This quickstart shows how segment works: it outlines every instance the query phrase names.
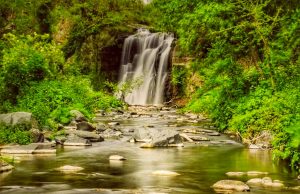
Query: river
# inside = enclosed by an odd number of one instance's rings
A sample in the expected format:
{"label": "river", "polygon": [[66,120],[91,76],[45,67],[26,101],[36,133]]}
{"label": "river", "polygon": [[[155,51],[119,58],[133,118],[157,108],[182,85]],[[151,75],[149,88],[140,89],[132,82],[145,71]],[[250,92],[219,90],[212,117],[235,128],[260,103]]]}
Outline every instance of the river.
{"label": "river", "polygon": [[[268,172],[268,176],[274,179],[282,180],[286,186],[296,186],[300,184],[293,172],[285,165],[280,165],[272,160],[272,156],[270,150],[250,150],[238,143],[233,143],[230,138],[223,134],[216,137],[210,137],[211,142],[193,143],[185,143],[183,147],[151,149],[143,149],[139,147],[139,143],[128,143],[128,136],[118,140],[108,140],[99,143],[95,143],[89,147],[57,147],[57,155],[44,156],[17,156],[19,161],[15,163],[15,169],[8,173],[0,175],[0,193],[102,193],[191,193],[200,194],[215,193],[211,186],[217,181],[229,178],[225,173],[231,171],[259,171]],[[178,130],[185,128],[198,128],[209,127],[207,121],[194,124],[178,120],[178,115],[172,111],[151,112],[151,113],[125,119],[121,116],[115,115],[113,120],[119,122],[121,127],[134,128],[150,125],[155,128],[172,128]],[[250,194],[297,193],[289,190],[273,190],[257,187],[251,188]],[[64,165],[81,166],[83,170],[76,173],[63,173],[55,169]],[[159,176],[152,173],[157,170],[166,170],[179,173],[179,176]],[[128,159],[124,161],[109,161],[109,156],[114,154],[123,156]],[[113,116],[103,116],[96,121],[106,123],[111,122]],[[230,178],[245,181],[253,177],[244,176],[239,178]]]}

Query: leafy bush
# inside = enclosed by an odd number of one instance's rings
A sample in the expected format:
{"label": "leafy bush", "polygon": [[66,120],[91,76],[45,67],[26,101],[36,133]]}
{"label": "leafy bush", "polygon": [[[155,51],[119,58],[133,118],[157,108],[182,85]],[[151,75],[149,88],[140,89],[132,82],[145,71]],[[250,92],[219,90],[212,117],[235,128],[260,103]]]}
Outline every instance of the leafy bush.
{"label": "leafy bush", "polygon": [[9,126],[2,123],[1,122],[0,129],[0,146],[1,144],[14,143],[23,144],[28,144],[32,142],[32,138],[30,132],[28,131],[29,129],[30,128],[26,125],[21,125]]}
{"label": "leafy bush", "polygon": [[55,44],[50,42],[48,35],[39,35],[35,34],[31,37],[30,35],[17,37],[12,34],[7,34],[5,35],[7,46],[3,51],[2,65],[0,74],[2,94],[1,97],[2,100],[9,100],[15,103],[16,98],[19,94],[20,90],[24,87],[29,85],[31,81],[41,81],[45,79],[55,78],[58,74],[58,73],[62,68],[64,61],[63,55],[59,48]]}
{"label": "leafy bush", "polygon": [[240,133],[245,138],[253,138],[263,130],[269,130],[276,136],[273,145],[275,149],[274,153],[280,158],[290,160],[292,165],[298,166],[300,161],[299,152],[299,110],[300,57],[299,19],[300,13],[298,0],[284,1],[273,0],[267,1],[245,1],[233,0],[219,1],[195,0],[187,1],[175,0],[171,1],[163,0],[153,0],[153,4],[149,6],[158,20],[154,20],[156,29],[174,31],[178,38],[179,46],[184,54],[196,58],[193,69],[204,79],[204,83],[193,96],[185,110],[208,113],[220,130],[229,129]]}
{"label": "leafy bush", "polygon": [[69,123],[71,116],[69,111],[75,109],[80,111],[89,118],[91,118],[95,110],[100,109],[107,109],[111,107],[117,107],[122,105],[120,101],[116,100],[113,96],[108,95],[101,91],[97,92],[92,89],[91,84],[88,78],[78,77],[67,77],[69,78],[55,81],[46,81],[31,83],[31,85],[23,89],[22,94],[18,99],[18,105],[17,109],[32,112],[33,114],[42,125],[48,125],[52,126],[57,122],[65,124]]}

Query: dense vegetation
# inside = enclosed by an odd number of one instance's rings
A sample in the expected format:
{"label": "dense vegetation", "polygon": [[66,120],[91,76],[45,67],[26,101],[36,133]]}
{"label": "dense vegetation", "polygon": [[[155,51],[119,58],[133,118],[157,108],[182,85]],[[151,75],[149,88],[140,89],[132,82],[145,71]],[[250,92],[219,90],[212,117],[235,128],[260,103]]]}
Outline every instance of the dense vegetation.
{"label": "dense vegetation", "polygon": [[[0,58],[0,112],[23,111],[32,112],[38,121],[41,128],[56,128],[58,123],[67,124],[71,119],[70,110],[74,109],[79,110],[91,119],[96,109],[106,109],[121,106],[122,102],[118,101],[112,94],[107,91],[107,85],[111,88],[111,83],[105,79],[101,71],[101,52],[103,48],[116,44],[119,38],[135,30],[135,25],[142,25],[143,18],[141,14],[143,6],[141,2],[137,0],[91,0],[83,2],[78,0],[62,1],[40,0],[18,0],[11,2],[0,0],[0,47],[1,51]],[[17,142],[7,137],[15,135],[21,137],[24,131],[18,128],[8,130],[0,129],[3,142]]]}
{"label": "dense vegetation", "polygon": [[191,0],[187,1],[175,0],[154,0],[151,12],[161,19],[154,21],[159,30],[175,32],[182,54],[194,58],[191,69],[201,77],[203,84],[192,98],[186,109],[197,112],[204,112],[208,114],[222,131],[228,129],[255,143],[255,139],[265,130],[270,131],[275,137],[273,143],[276,155],[280,158],[290,160],[292,165],[299,166],[300,158],[299,150],[300,146],[300,55],[299,20],[300,16],[299,1],[295,0],[286,1],[270,0],[266,1],[256,0],[252,1],[236,0],[216,0],[212,1],[202,0]]}
{"label": "dense vegetation", "polygon": [[[84,1],[76,0],[58,1],[44,0],[18,0],[11,2],[0,0],[0,112],[19,111],[31,111],[42,126],[48,126],[55,129],[58,123],[68,124],[70,118],[69,111],[74,108],[81,111],[90,118],[95,110],[119,106],[122,104],[107,92],[107,88],[116,88],[106,78],[105,73],[101,72],[101,51],[105,48],[118,44],[119,39],[133,32],[139,27],[146,25],[158,31],[174,32],[177,39],[177,45],[180,49],[180,55],[192,59],[190,68],[177,67],[173,69],[171,82],[177,87],[176,95],[182,97],[186,87],[193,84],[190,77],[196,73],[200,79],[201,87],[191,96],[187,95],[190,100],[185,110],[206,113],[215,123],[221,131],[230,130],[252,143],[266,130],[274,135],[273,142],[274,152],[278,158],[289,160],[293,166],[299,166],[300,156],[300,51],[299,40],[300,28],[299,23],[300,13],[298,0],[250,0],[156,0],[144,7],[140,0],[90,0]],[[6,137],[9,131],[0,129]]]}

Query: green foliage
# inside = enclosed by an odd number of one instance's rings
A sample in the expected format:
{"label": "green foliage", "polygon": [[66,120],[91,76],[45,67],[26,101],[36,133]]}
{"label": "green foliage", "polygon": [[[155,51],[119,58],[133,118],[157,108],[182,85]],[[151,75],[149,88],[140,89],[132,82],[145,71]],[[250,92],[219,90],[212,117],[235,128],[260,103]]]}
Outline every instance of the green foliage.
{"label": "green foliage", "polygon": [[276,155],[280,158],[290,160],[292,165],[299,165],[299,115],[300,109],[299,105],[300,61],[300,42],[299,33],[300,25],[299,21],[300,13],[298,0],[284,1],[274,0],[262,1],[258,0],[252,1],[234,0],[218,1],[207,1],[154,0],[153,4],[149,6],[157,20],[153,20],[157,29],[170,31],[174,31],[178,39],[179,45],[185,55],[193,56],[195,60],[193,68],[204,80],[204,84],[193,96],[185,110],[208,113],[220,130],[228,129],[238,132],[245,138],[253,138],[263,130],[269,130],[274,133],[275,137],[273,144]]}
{"label": "green foliage", "polygon": [[55,44],[50,42],[48,35],[36,35],[38,34],[17,37],[12,34],[6,34],[5,37],[7,45],[3,52],[2,64],[0,76],[2,88],[1,94],[3,94],[0,99],[8,100],[15,101],[21,89],[27,85],[32,81],[40,81],[46,79],[50,79],[56,77],[61,69],[64,62],[63,54],[62,53]]}
{"label": "green foliage", "polygon": [[13,143],[24,144],[22,145],[28,144],[32,142],[32,138],[30,132],[28,131],[29,129],[28,125],[21,125],[9,126],[2,123],[1,122],[0,129],[0,145],[3,144]]}
{"label": "green foliage", "polygon": [[71,118],[70,111],[75,109],[80,111],[89,118],[92,118],[94,112],[98,109],[107,109],[111,107],[117,107],[121,106],[121,102],[118,101],[113,97],[100,91],[98,92],[93,91],[89,79],[81,77],[70,77],[57,81],[45,81],[33,83],[22,91],[23,95],[18,98],[18,105],[17,109],[32,112],[41,125],[47,125],[55,128],[55,123],[61,123],[65,124],[69,123]]}
{"label": "green foliage", "polygon": [[171,82],[173,86],[175,86],[178,92],[178,94],[176,95],[183,96],[185,93],[185,89],[187,85],[187,80],[188,71],[186,67],[184,66],[174,66],[172,67],[171,78]]}

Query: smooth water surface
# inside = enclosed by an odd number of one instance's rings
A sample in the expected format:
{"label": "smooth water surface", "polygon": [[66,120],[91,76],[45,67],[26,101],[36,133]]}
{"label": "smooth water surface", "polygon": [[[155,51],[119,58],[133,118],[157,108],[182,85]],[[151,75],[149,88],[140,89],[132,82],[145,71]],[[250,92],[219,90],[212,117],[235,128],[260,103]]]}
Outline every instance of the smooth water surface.
{"label": "smooth water surface", "polygon": [[[229,171],[264,171],[269,172],[269,178],[282,180],[286,186],[296,186],[300,184],[296,179],[296,174],[291,173],[286,166],[276,164],[272,160],[270,151],[254,150],[249,150],[238,144],[184,144],[187,146],[179,148],[147,149],[139,148],[139,144],[128,143],[125,137],[122,141],[116,140],[101,142],[85,148],[58,148],[58,155],[25,157],[21,162],[15,164],[15,168],[11,173],[0,175],[0,191],[4,193],[200,193],[214,193],[210,186],[221,179],[230,179],[224,174]],[[130,127],[138,127],[145,123],[147,124],[152,123],[156,126],[164,127],[168,121],[154,118],[143,118],[123,120],[121,124]],[[77,173],[65,174],[55,169],[64,165],[71,165],[83,167],[85,169]],[[298,193],[291,191],[283,190],[285,191],[268,190],[261,188],[252,188],[250,193],[257,194],[282,193]],[[167,170],[179,173],[181,175],[172,177],[152,175],[152,172],[158,170]],[[127,161],[118,161],[110,162],[108,159],[111,154],[117,154],[126,157]],[[242,177],[237,180],[246,181],[253,177]],[[217,138],[230,139],[223,135]]]}

